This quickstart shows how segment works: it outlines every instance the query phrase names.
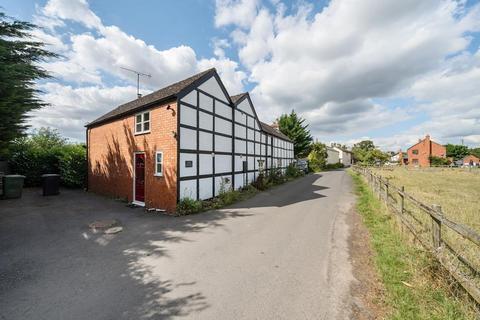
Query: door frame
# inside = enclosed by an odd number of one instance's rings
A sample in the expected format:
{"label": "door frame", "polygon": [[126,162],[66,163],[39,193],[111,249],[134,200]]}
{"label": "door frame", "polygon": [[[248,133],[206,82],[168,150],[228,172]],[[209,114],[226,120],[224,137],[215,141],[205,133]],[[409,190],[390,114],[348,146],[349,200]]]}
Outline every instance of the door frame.
{"label": "door frame", "polygon": [[[134,152],[133,153],[133,177],[132,181],[133,193],[132,203],[139,206],[145,206],[145,202],[141,202],[136,200],[135,188],[136,174],[136,155],[139,154],[144,154],[145,156],[145,166],[144,168],[145,172],[144,174],[146,179],[146,156],[144,151],[136,151]],[[146,190],[146,184],[144,180],[144,194]]]}

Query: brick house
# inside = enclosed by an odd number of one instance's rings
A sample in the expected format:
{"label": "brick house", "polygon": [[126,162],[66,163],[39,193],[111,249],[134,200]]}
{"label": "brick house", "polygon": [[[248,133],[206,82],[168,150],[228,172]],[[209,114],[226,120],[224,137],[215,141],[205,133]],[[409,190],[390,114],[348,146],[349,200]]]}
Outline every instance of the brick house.
{"label": "brick house", "polygon": [[469,156],[465,156],[461,161],[463,166],[480,166],[480,159],[474,155],[467,155]]}
{"label": "brick house", "polygon": [[435,157],[446,158],[446,150],[445,146],[439,144],[431,140],[428,134],[424,139],[422,139],[416,144],[407,149],[408,161],[408,165],[411,166],[427,167],[430,166],[430,157],[435,156]]}
{"label": "brick house", "polygon": [[195,199],[208,199],[218,195],[222,188],[240,188],[254,181],[261,171],[276,167],[283,171],[293,160],[293,142],[279,131],[259,121],[249,94],[245,93],[230,97],[215,69],[210,69],[122,105],[91,122],[87,126],[88,190],[98,193],[125,199],[138,205],[174,212],[179,199],[187,197]]}

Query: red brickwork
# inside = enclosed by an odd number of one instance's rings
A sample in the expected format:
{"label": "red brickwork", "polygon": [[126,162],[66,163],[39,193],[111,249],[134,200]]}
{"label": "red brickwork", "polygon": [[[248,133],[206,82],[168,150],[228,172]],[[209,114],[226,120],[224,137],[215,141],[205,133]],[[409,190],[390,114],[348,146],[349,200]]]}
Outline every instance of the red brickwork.
{"label": "red brickwork", "polygon": [[426,167],[430,166],[430,157],[432,156],[444,158],[446,157],[446,148],[443,146],[431,140],[428,134],[423,140],[421,140],[416,144],[411,147],[407,150],[408,160],[408,164],[411,166],[415,166]]}
{"label": "red brickwork", "polygon": [[[135,135],[134,127],[135,115],[130,115],[89,129],[88,136],[88,161],[89,165],[88,180],[88,186],[91,191],[102,194],[125,199],[133,201],[133,152],[145,152],[145,205],[149,208],[158,208],[165,209],[169,212],[174,212],[176,208],[177,196],[177,141],[175,136],[177,132],[177,108],[176,101],[156,106],[150,108],[150,133]],[[155,151],[163,151],[163,176],[154,176],[155,170]],[[167,105],[171,107],[167,111]]]}
{"label": "red brickwork", "polygon": [[463,161],[462,159],[464,165],[470,165],[479,166],[480,164],[480,159],[477,157],[473,155],[469,155],[465,157],[464,156]]}

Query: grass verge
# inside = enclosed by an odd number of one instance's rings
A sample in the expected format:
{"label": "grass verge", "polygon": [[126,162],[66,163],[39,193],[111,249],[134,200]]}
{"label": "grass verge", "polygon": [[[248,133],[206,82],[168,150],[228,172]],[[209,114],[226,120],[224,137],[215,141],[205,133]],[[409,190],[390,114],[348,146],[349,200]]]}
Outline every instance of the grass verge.
{"label": "grass verge", "polygon": [[384,284],[386,291],[385,301],[389,310],[389,319],[476,319],[477,310],[462,293],[452,294],[455,289],[455,285],[448,281],[449,277],[429,254],[408,241],[407,237],[399,231],[393,217],[387,210],[374,196],[372,192],[359,175],[350,172],[354,180],[357,196],[357,209],[370,233],[372,245],[376,253],[374,258],[376,267]]}

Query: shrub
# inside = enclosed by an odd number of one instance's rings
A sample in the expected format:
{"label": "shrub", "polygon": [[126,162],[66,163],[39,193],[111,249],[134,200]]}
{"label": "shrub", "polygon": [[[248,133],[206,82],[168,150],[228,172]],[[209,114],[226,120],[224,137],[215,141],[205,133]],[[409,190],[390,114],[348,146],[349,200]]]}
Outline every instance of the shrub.
{"label": "shrub", "polygon": [[179,200],[177,207],[177,213],[181,215],[185,215],[197,213],[201,211],[202,211],[203,207],[202,201],[198,200],[196,200],[186,197],[188,198],[183,198]]}
{"label": "shrub", "polygon": [[70,187],[83,187],[85,184],[85,178],[87,174],[86,157],[86,151],[84,146],[79,144],[73,145],[65,145],[61,150],[59,158],[59,169],[61,176],[62,182],[65,186]]}
{"label": "shrub", "polygon": [[324,168],[326,164],[326,160],[328,156],[326,147],[324,144],[320,143],[316,143],[312,144],[312,149],[308,156],[309,170],[312,171],[316,172],[321,171],[323,167]]}
{"label": "shrub", "polygon": [[450,159],[433,156],[430,156],[429,158],[431,166],[441,166],[450,165],[451,163]]}
{"label": "shrub", "polygon": [[333,164],[329,164],[325,165],[325,169],[330,170],[335,169],[344,168],[344,165],[341,163],[335,163]]}
{"label": "shrub", "polygon": [[270,185],[276,185],[285,182],[285,179],[280,169],[281,168],[271,168],[268,173],[267,178],[267,183],[266,181],[267,186]]}
{"label": "shrub", "polygon": [[295,164],[291,163],[287,168],[285,174],[287,178],[296,178],[304,175],[304,172],[298,168]]}

